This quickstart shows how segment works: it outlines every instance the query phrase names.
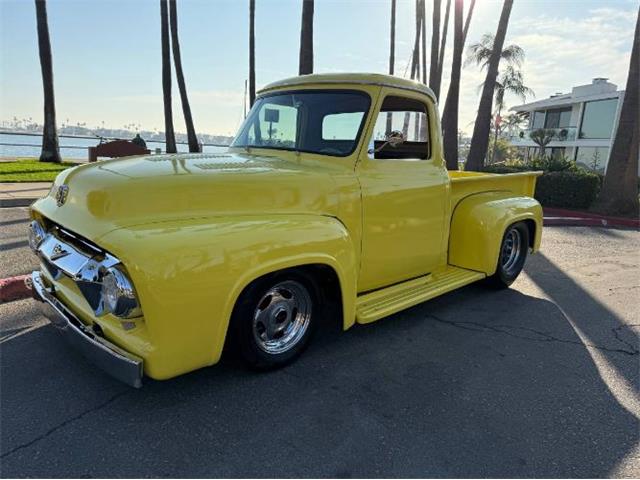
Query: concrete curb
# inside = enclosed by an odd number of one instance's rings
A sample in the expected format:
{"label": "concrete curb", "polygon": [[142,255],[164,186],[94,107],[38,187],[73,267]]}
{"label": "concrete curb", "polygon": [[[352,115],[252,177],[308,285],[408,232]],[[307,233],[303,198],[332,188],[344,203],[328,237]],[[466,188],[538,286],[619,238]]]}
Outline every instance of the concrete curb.
{"label": "concrete curb", "polygon": [[1,279],[0,280],[0,303],[8,302],[23,299],[31,296],[31,279],[30,275],[22,275]]}

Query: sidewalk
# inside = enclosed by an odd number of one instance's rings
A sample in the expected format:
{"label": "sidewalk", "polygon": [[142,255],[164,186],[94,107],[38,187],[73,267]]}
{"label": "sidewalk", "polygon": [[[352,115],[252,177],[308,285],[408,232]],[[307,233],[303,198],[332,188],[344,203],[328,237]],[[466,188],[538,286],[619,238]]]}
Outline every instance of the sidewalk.
{"label": "sidewalk", "polygon": [[11,207],[28,206],[37,199],[47,195],[51,187],[51,182],[26,182],[24,183],[0,183],[0,207]]}

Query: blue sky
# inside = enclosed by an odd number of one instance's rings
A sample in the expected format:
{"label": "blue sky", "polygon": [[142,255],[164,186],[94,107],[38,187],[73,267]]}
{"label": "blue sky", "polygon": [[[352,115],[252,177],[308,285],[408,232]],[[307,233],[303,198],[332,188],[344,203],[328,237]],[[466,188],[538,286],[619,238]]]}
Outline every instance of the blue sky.
{"label": "blue sky", "polygon": [[[49,22],[53,56],[58,122],[86,122],[88,126],[121,127],[132,122],[148,129],[163,128],[161,76],[159,1],[155,0],[48,0]],[[515,0],[506,43],[517,43],[525,49],[527,57],[524,68],[526,82],[540,99],[603,75],[624,88],[639,0]],[[248,0],[178,0],[179,27],[183,64],[197,132],[232,135],[241,120],[244,81],[247,76]],[[390,0],[315,0],[315,68],[316,72],[355,71],[386,73],[388,66],[388,36]],[[0,0],[0,119],[7,120],[14,116],[42,121],[42,97],[33,0]],[[301,0],[256,0],[257,86],[297,73]],[[414,0],[398,0],[396,74],[403,74],[410,56],[414,25]],[[478,86],[485,74],[472,66],[463,69],[459,126],[470,133],[478,102]],[[497,0],[477,0],[467,43],[476,41],[483,33],[495,31],[502,2]],[[174,112],[177,131],[184,131],[177,94]],[[445,93],[447,87],[452,47],[449,43],[445,67]],[[428,24],[432,2],[427,0]],[[507,98],[509,104],[521,103],[515,98]]]}

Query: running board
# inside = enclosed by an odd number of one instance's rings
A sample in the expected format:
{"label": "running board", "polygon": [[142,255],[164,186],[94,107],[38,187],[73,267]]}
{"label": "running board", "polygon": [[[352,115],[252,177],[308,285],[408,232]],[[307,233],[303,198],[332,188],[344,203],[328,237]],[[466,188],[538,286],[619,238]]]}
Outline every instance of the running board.
{"label": "running board", "polygon": [[369,323],[461,287],[481,279],[485,278],[485,274],[449,265],[446,270],[437,274],[431,274],[411,280],[359,296],[356,302],[356,321],[361,324]]}

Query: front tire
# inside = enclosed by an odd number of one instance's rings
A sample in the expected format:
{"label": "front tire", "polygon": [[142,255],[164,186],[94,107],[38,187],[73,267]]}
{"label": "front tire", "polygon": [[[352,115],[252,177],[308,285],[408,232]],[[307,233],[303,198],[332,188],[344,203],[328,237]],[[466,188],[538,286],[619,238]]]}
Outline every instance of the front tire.
{"label": "front tire", "polygon": [[252,368],[262,370],[274,369],[288,364],[301,354],[307,345],[318,322],[317,314],[320,310],[315,285],[312,279],[296,272],[284,272],[257,280],[242,293],[234,310],[232,321],[234,343],[245,363]]}
{"label": "front tire", "polygon": [[518,222],[508,227],[503,237],[501,245],[495,274],[487,278],[487,282],[491,287],[499,289],[507,288],[514,282],[521,272],[523,268],[528,254],[529,244],[529,231],[525,222]]}

